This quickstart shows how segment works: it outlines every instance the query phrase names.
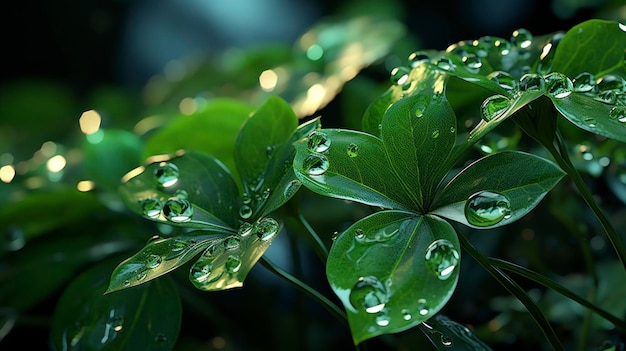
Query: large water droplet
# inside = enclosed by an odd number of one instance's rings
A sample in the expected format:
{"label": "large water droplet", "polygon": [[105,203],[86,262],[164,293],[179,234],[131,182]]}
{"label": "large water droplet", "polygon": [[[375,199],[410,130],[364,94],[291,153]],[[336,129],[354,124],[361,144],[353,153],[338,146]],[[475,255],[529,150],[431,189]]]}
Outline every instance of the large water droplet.
{"label": "large water droplet", "polygon": [[598,87],[601,91],[612,90],[619,94],[626,92],[626,84],[625,80],[621,77],[616,75],[609,74],[600,78],[597,82]]}
{"label": "large water droplet", "polygon": [[573,84],[571,80],[566,76],[560,73],[556,72],[552,72],[544,77],[545,87],[546,90],[549,95],[555,98],[564,98],[570,95],[573,90]]}
{"label": "large water droplet", "polygon": [[351,290],[349,298],[351,305],[358,310],[364,309],[368,313],[378,313],[384,308],[389,298],[385,287],[383,283],[375,277],[370,276],[360,278]]}
{"label": "large water droplet", "polygon": [[161,162],[158,168],[155,169],[154,174],[154,178],[157,185],[161,187],[170,187],[178,182],[179,174],[179,170],[177,166],[172,163],[165,162]]}
{"label": "large water droplet", "polygon": [[617,93],[613,90],[607,90],[605,91],[600,91],[594,98],[595,100],[608,104],[614,105],[617,101]]}
{"label": "large water droplet", "polygon": [[501,95],[493,95],[484,100],[481,106],[481,112],[482,118],[486,123],[497,117],[506,111],[509,107],[511,103],[509,99],[505,96]]}
{"label": "large water droplet", "polygon": [[462,61],[465,65],[467,70],[473,73],[477,73],[479,72],[481,67],[482,67],[482,62],[481,58],[474,54],[468,54],[462,57]]}
{"label": "large water droplet", "polygon": [[508,92],[515,93],[518,89],[518,82],[513,76],[506,72],[502,71],[494,71],[487,75],[487,78],[499,85],[502,88]]}
{"label": "large water droplet", "polygon": [[155,219],[159,217],[163,208],[163,204],[158,198],[154,197],[155,198],[150,198],[146,199],[141,202],[141,209],[143,214],[148,217]]}
{"label": "large water droplet", "polygon": [[246,205],[242,205],[239,210],[239,214],[242,219],[247,219],[251,217],[253,213],[253,209],[250,206]]}
{"label": "large water droplet", "polygon": [[350,143],[347,148],[346,151],[347,154],[350,158],[354,158],[358,156],[359,151],[359,147],[358,145],[354,143]]}
{"label": "large water droplet", "polygon": [[513,45],[519,49],[525,49],[529,47],[532,43],[533,36],[532,36],[531,32],[523,28],[519,28],[513,32],[510,40],[512,45]]}
{"label": "large water droplet", "polygon": [[302,183],[298,180],[291,180],[284,189],[283,194],[285,198],[291,198],[299,189]]}
{"label": "large water droplet", "polygon": [[238,235],[242,237],[245,237],[249,235],[252,231],[254,226],[251,224],[247,222],[244,222],[239,226],[238,231]]}
{"label": "large water droplet", "polygon": [[240,237],[233,235],[231,235],[225,239],[223,244],[225,250],[233,250],[239,248],[241,241]]}
{"label": "large water droplet", "polygon": [[470,196],[465,205],[464,211],[467,221],[471,224],[478,227],[485,227],[497,224],[504,219],[510,217],[511,212],[509,199],[504,195],[488,191],[480,191]]}
{"label": "large water droplet", "polygon": [[391,70],[391,74],[390,79],[392,83],[399,85],[403,85],[407,83],[409,78],[410,69],[406,67],[400,66]]}
{"label": "large water droplet", "polygon": [[573,88],[575,92],[592,92],[597,89],[595,78],[593,74],[587,72],[583,72],[576,76],[573,81]]}
{"label": "large water droplet", "polygon": [[328,150],[331,144],[330,140],[325,133],[318,131],[309,134],[307,146],[310,152],[314,152],[319,153],[324,152]]}
{"label": "large water droplet", "polygon": [[242,262],[240,258],[235,256],[229,256],[226,261],[225,264],[226,271],[231,274],[233,274],[239,271],[242,265]]}
{"label": "large water droplet", "polygon": [[254,227],[253,231],[261,241],[267,241],[271,239],[279,232],[280,226],[278,222],[272,218],[268,217],[260,220]]}
{"label": "large water droplet", "polygon": [[213,270],[212,263],[206,263],[198,261],[190,269],[190,278],[196,282],[201,283],[207,281]]}
{"label": "large water droplet", "polygon": [[436,62],[436,66],[441,69],[447,71],[453,71],[455,68],[456,67],[448,57],[442,57]]}
{"label": "large water droplet", "polygon": [[534,73],[527,73],[520,78],[519,85],[520,90],[525,92],[534,91],[543,91],[545,86],[544,80],[542,76]]}
{"label": "large water droplet", "polygon": [[165,204],[162,211],[164,216],[170,221],[179,223],[189,221],[193,213],[193,207],[187,200],[175,198],[170,198]]}
{"label": "large water droplet", "polygon": [[304,171],[310,175],[321,175],[325,173],[329,166],[328,159],[324,155],[318,154],[310,154],[304,159],[302,167],[303,167]]}
{"label": "large water droplet", "polygon": [[613,120],[623,123],[626,123],[626,107],[624,106],[614,106],[609,112],[609,117]]}
{"label": "large water droplet", "polygon": [[169,250],[173,252],[179,252],[187,248],[188,244],[186,241],[181,240],[177,239],[174,239],[169,242]]}
{"label": "large water droplet", "polygon": [[159,255],[152,254],[148,256],[145,266],[148,268],[153,269],[157,268],[162,262],[163,258]]}
{"label": "large water droplet", "polygon": [[175,191],[174,196],[180,199],[188,199],[189,195],[187,191],[182,189],[179,189]]}
{"label": "large water droplet", "polygon": [[458,252],[450,241],[444,239],[440,239],[433,242],[427,249],[425,256],[425,265],[435,276],[441,280],[445,280],[450,277],[459,263],[460,256]]}
{"label": "large water droplet", "polygon": [[414,68],[421,64],[422,63],[431,61],[430,60],[430,58],[425,52],[419,51],[410,54],[408,57],[409,67]]}

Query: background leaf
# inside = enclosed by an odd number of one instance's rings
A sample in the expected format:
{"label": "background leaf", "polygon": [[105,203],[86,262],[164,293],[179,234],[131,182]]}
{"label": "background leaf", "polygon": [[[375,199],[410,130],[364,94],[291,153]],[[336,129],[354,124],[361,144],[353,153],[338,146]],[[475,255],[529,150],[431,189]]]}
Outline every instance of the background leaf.
{"label": "background leaf", "polygon": [[396,183],[397,176],[392,172],[381,140],[371,135],[356,131],[333,129],[323,129],[319,132],[330,143],[329,148],[321,153],[312,152],[308,146],[308,139],[304,139],[294,144],[296,151],[296,155],[294,159],[294,170],[299,180],[308,188],[317,193],[337,198],[356,201],[364,204],[386,208],[405,209],[412,203],[404,190]]}
{"label": "background leaf", "polygon": [[426,335],[438,351],[443,351],[451,349],[462,351],[491,351],[490,347],[475,336],[467,327],[452,320],[445,316],[439,314],[419,325],[420,330]]}
{"label": "background leaf", "polygon": [[52,326],[52,342],[57,350],[138,350],[142,349],[159,350],[172,350],[178,336],[182,317],[180,313],[182,309],[177,289],[169,278],[163,278],[141,286],[107,295],[102,295],[106,287],[111,266],[111,261],[106,261],[80,275],[68,287],[59,300],[56,308]]}
{"label": "background leaf", "polygon": [[[191,151],[176,156],[162,155],[148,159],[146,165],[139,167],[125,175],[120,190],[121,195],[129,209],[146,218],[173,225],[205,229],[209,227],[221,228],[226,230],[238,227],[237,218],[233,210],[239,191],[236,184],[229,171],[220,161],[210,155]],[[190,216],[181,216],[174,220],[168,220],[165,215],[169,200],[188,202],[180,209]],[[168,182],[162,185],[156,176],[160,171]]]}
{"label": "background leaf", "polygon": [[[508,224],[515,221],[528,213],[538,204],[548,191],[556,185],[565,173],[552,162],[537,156],[517,151],[504,151],[486,156],[472,163],[459,172],[443,189],[436,201],[432,213],[458,222],[474,228],[492,228]],[[465,214],[465,206],[470,196],[482,191],[487,191],[503,195],[509,200],[509,216],[492,225],[484,226],[477,226],[469,223]]]}
{"label": "background leaf", "polygon": [[[338,236],[331,248],[327,266],[327,276],[332,288],[345,306],[354,342],[358,343],[378,335],[398,332],[415,326],[431,317],[443,307],[453,293],[458,279],[459,243],[453,228],[445,221],[432,216],[420,216],[400,211],[381,211],[359,221]],[[444,275],[435,274],[431,269],[436,256],[439,261],[434,267],[444,270]],[[435,243],[446,243],[445,248],[441,251]],[[432,255],[427,261],[428,250]]]}

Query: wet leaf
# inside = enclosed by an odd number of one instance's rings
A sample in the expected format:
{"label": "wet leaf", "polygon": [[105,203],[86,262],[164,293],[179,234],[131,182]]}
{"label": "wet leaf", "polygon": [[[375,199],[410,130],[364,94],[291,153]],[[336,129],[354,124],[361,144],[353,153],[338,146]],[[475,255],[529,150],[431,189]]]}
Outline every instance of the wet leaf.
{"label": "wet leaf", "polygon": [[479,339],[466,327],[442,315],[437,315],[427,321],[419,325],[420,330],[425,334],[438,351],[444,351],[452,349],[462,351],[491,351],[490,347]]}
{"label": "wet leaf", "polygon": [[331,249],[327,266],[327,276],[332,288],[345,307],[355,344],[378,335],[399,332],[417,325],[431,317],[443,307],[452,294],[457,283],[460,259],[459,243],[453,228],[446,222],[434,216],[419,216],[408,212],[388,210],[376,213],[359,221],[338,236]]}
{"label": "wet leaf", "polygon": [[52,325],[52,342],[57,350],[137,350],[141,349],[160,350],[172,350],[178,337],[182,317],[181,313],[182,309],[177,289],[169,278],[163,278],[135,288],[104,295],[112,262],[105,261],[80,275],[67,287],[57,304]]}
{"label": "wet leaf", "polygon": [[[475,161],[463,169],[449,182],[445,186],[435,201],[432,213],[458,222],[474,228],[493,228],[508,224],[513,222],[530,212],[541,200],[549,190],[555,186],[565,174],[560,168],[550,161],[534,155],[516,151],[504,151],[492,154]],[[488,192],[479,197],[475,197],[482,192]]]}
{"label": "wet leaf", "polygon": [[228,229],[237,227],[237,217],[233,210],[239,190],[228,169],[218,160],[210,155],[191,151],[172,155],[160,155],[148,159],[145,166],[139,167],[125,175],[120,190],[121,195],[130,210],[148,219],[173,225],[200,229],[215,228]]}

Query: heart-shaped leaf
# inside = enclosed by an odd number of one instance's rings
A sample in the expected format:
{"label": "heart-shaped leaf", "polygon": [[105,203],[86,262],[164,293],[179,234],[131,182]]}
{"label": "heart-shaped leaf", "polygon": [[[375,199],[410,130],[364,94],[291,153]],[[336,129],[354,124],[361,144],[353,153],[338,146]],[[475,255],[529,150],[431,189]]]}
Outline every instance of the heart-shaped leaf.
{"label": "heart-shaped leaf", "polygon": [[454,229],[446,221],[430,215],[421,216],[402,211],[386,210],[371,215],[359,221],[338,236],[330,251],[327,267],[327,276],[333,290],[344,304],[355,344],[378,335],[402,331],[417,325],[431,317],[443,307],[454,291],[458,278],[460,258],[459,244]]}
{"label": "heart-shaped leaf", "polygon": [[229,171],[219,160],[207,154],[191,151],[171,156],[167,155],[154,156],[147,160],[146,165],[135,169],[124,176],[123,183],[120,187],[120,192],[128,208],[146,218],[159,222],[180,226],[203,229],[211,228],[229,231],[238,226],[237,216],[232,213],[239,193],[238,188]]}
{"label": "heart-shaped leaf", "polygon": [[52,342],[57,350],[139,350],[143,349],[158,350],[172,350],[177,339],[180,327],[182,308],[176,287],[169,278],[165,277],[141,286],[111,294],[103,295],[107,284],[112,262],[106,261],[83,273],[70,284],[58,301],[52,325]]}
{"label": "heart-shaped leaf", "polygon": [[524,216],[534,208],[550,189],[554,187],[565,174],[557,165],[550,161],[534,155],[516,151],[504,151],[486,156],[472,163],[459,172],[442,190],[435,203],[432,213],[458,222],[474,228],[493,228],[508,224]]}
{"label": "heart-shaped leaf", "polygon": [[294,159],[294,169],[299,180],[308,188],[320,194],[385,208],[408,209],[407,204],[411,203],[410,199],[397,180],[397,176],[393,171],[380,139],[369,134],[356,131],[333,129],[323,129],[294,144],[296,151],[296,155]]}

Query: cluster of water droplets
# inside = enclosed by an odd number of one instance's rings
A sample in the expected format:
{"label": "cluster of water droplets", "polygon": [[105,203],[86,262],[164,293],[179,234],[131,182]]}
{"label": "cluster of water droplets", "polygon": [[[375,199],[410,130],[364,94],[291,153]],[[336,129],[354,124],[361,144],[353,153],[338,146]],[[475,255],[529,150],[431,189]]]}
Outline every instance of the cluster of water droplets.
{"label": "cluster of water droplets", "polygon": [[[327,153],[331,145],[331,141],[325,133],[319,130],[313,132],[308,136],[307,143],[308,154],[303,161],[302,166],[303,170],[308,174],[312,176],[321,176],[326,172],[329,166],[329,161],[325,154]],[[347,149],[346,152],[349,157],[357,157],[359,152],[359,147],[355,144],[350,144]]]}
{"label": "cluster of water droplets", "polygon": [[[186,190],[178,189],[171,196],[166,199],[155,195],[140,201],[140,207],[143,215],[149,218],[163,220],[178,223],[190,221],[193,213],[193,207],[188,200],[189,195]],[[156,187],[163,190],[172,189],[178,182],[180,174],[178,167],[175,164],[168,162],[163,162],[154,170],[153,177]]]}
{"label": "cluster of water droplets", "polygon": [[229,275],[232,276],[239,272],[244,261],[243,256],[245,249],[249,247],[251,241],[259,241],[262,243],[270,243],[278,233],[280,228],[279,224],[274,218],[266,217],[259,220],[253,224],[248,222],[243,222],[240,226],[237,233],[229,236],[221,240],[216,241],[208,247],[190,269],[189,276],[191,280],[196,286],[201,287],[208,286],[224,278]]}
{"label": "cluster of water droplets", "polygon": [[[350,304],[354,310],[361,311],[374,316],[376,325],[380,327],[388,326],[392,321],[391,312],[392,308],[388,304],[393,295],[391,278],[382,279],[375,276],[361,276],[350,289],[349,298]],[[429,245],[423,258],[424,267],[441,281],[446,281],[452,277],[460,262],[460,255],[454,245],[446,239],[436,239]],[[354,230],[354,237],[355,245],[377,245],[391,240],[403,230],[402,226],[395,228],[387,228],[367,231],[360,228]],[[405,321],[410,321],[416,318],[423,319],[432,313],[432,306],[426,298],[418,298],[414,306],[400,309],[401,318]]]}

